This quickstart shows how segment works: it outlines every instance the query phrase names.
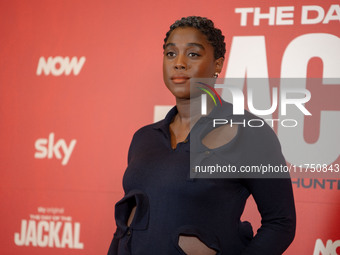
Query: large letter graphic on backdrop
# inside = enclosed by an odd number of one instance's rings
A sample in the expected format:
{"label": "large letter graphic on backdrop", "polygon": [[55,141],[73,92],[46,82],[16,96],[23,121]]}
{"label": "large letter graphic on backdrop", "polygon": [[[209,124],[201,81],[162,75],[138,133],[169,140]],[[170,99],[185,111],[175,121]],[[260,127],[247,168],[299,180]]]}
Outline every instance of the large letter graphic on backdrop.
{"label": "large letter graphic on backdrop", "polygon": [[[323,62],[323,85],[340,85],[340,38],[330,34],[315,33],[303,35],[296,38],[289,44],[285,52],[282,60],[281,75],[281,89],[297,88],[306,89],[306,84],[307,66],[310,59],[314,57],[319,57]],[[320,135],[317,142],[313,144],[309,144],[305,142],[303,132],[304,115],[297,109],[291,108],[287,113],[286,117],[296,119],[299,124],[296,128],[290,128],[278,127],[278,135],[280,139],[284,154],[288,162],[298,165],[307,163],[324,164],[329,164],[335,161],[338,157],[340,153],[340,111],[321,111]],[[301,78],[299,79],[284,79],[286,78]]]}
{"label": "large letter graphic on backdrop", "polygon": [[[266,53],[265,36],[235,36],[233,38],[225,78],[237,78],[236,80],[231,79],[232,84],[242,91],[244,85],[245,77],[247,77],[247,88],[253,90],[254,100],[254,105],[256,109],[267,109],[271,108],[271,98],[269,84],[267,78],[268,78],[267,57]],[[223,90],[221,95],[223,99],[232,102],[231,97],[227,90]],[[260,117],[271,119],[272,115],[271,114],[262,116]],[[262,78],[261,83],[250,78]]]}
{"label": "large letter graphic on backdrop", "polygon": [[340,240],[335,240],[337,241],[332,242],[332,240],[327,240],[326,245],[324,245],[321,239],[317,239],[316,241],[313,255],[326,254],[334,255],[338,254],[336,250],[337,250],[338,247],[340,247]]}

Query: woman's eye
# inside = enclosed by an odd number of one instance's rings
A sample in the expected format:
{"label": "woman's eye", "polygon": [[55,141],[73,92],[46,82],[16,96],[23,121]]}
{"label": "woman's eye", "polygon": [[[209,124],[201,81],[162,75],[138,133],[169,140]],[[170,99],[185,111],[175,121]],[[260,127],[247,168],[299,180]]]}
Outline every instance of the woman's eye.
{"label": "woman's eye", "polygon": [[192,52],[187,55],[190,57],[199,57],[200,55],[200,54]]}
{"label": "woman's eye", "polygon": [[175,52],[168,52],[167,51],[166,56],[171,57],[175,57],[176,56]]}

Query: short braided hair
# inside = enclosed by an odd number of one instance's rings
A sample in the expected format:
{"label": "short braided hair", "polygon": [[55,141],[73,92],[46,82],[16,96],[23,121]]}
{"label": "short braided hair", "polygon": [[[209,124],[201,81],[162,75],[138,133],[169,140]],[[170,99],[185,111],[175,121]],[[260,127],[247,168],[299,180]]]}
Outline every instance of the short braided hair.
{"label": "short braided hair", "polygon": [[197,29],[205,35],[206,35],[208,42],[213,46],[214,50],[214,58],[217,59],[224,56],[226,51],[226,46],[224,41],[224,37],[225,38],[220,29],[214,27],[214,22],[209,19],[204,17],[196,16],[190,16],[186,17],[183,17],[179,20],[175,21],[170,27],[170,30],[166,34],[164,41],[163,48],[164,50],[167,41],[170,35],[173,30],[179,27],[192,27]]}

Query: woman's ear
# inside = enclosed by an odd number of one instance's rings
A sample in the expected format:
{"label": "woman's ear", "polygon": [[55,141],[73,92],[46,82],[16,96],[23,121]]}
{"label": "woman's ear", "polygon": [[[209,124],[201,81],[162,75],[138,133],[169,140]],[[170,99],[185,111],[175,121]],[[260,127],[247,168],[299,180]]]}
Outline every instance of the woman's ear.
{"label": "woman's ear", "polygon": [[224,57],[221,57],[215,60],[215,72],[220,73],[222,70],[224,61]]}

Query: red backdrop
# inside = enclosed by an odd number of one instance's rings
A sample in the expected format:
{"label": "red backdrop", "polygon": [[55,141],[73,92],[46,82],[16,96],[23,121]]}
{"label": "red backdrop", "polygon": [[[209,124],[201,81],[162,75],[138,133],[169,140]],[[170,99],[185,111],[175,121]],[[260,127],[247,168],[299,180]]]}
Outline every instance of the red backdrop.
{"label": "red backdrop", "polygon": [[[221,77],[321,77],[340,78],[340,6],[338,1],[305,0],[297,2],[290,0],[280,1],[278,5],[271,1],[179,1],[57,1],[0,1],[0,139],[2,143],[0,150],[0,184],[1,254],[106,254],[114,229],[113,206],[123,195],[121,181],[126,165],[128,147],[133,134],[138,128],[153,121],[156,106],[173,105],[175,101],[162,83],[162,43],[169,26],[175,20],[183,16],[196,15],[210,17],[225,34],[227,47],[226,61]],[[285,254],[340,254],[340,201],[340,181],[339,174],[330,178],[292,178],[297,210],[297,236]],[[303,139],[292,145],[277,129],[288,162],[297,165],[290,146],[309,149],[329,165],[340,164],[340,135],[333,131],[340,126],[339,86],[335,84],[306,87],[311,91],[312,99],[308,106],[313,115],[303,123]],[[250,199],[244,215],[258,229],[260,221],[254,202]],[[321,134],[331,136],[332,143],[315,146]],[[327,112],[332,112],[333,119],[323,127],[323,115]],[[328,154],[330,148],[336,158],[326,160]],[[304,154],[308,158],[309,153],[297,149],[293,154]],[[328,132],[327,125],[336,128]]]}

